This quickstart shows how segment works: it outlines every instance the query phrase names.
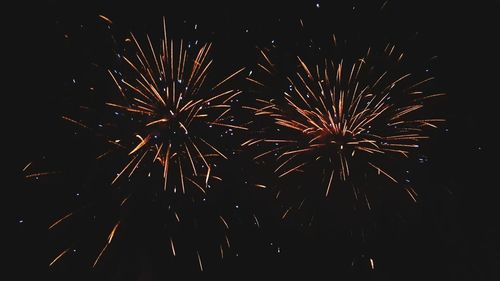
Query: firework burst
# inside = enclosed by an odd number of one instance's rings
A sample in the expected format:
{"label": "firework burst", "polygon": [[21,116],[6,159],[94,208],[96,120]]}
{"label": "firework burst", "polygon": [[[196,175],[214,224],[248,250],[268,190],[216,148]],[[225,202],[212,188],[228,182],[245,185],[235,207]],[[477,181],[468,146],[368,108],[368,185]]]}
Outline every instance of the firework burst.
{"label": "firework burst", "polygon": [[[274,125],[273,130],[275,136],[277,131],[280,136],[253,138],[243,143],[243,146],[261,145],[266,142],[275,146],[256,156],[255,160],[268,156],[274,156],[277,161],[277,166],[274,171],[280,178],[296,172],[302,172],[314,163],[321,163],[323,180],[326,184],[323,193],[326,197],[330,194],[334,181],[346,182],[370,169],[394,182],[398,182],[397,177],[392,174],[385,165],[400,157],[409,157],[410,152],[420,147],[418,142],[429,137],[424,133],[427,127],[434,127],[445,120],[424,117],[424,102],[444,94],[428,93],[425,90],[432,77],[421,79],[410,73],[402,73],[398,68],[403,59],[403,54],[396,52],[394,46],[388,45],[382,54],[383,60],[391,62],[390,66],[379,65],[375,55],[370,48],[364,56],[350,63],[345,60],[336,61],[323,59],[314,63],[297,56],[297,71],[285,77],[286,87],[280,90],[282,97],[270,100],[259,99],[260,106],[248,107],[258,116],[268,117]],[[270,58],[269,52],[260,50],[263,62],[257,65],[267,76],[275,77],[278,71]],[[264,81],[253,78],[248,79],[259,86],[269,86]]]}
{"label": "firework burst", "polygon": [[[164,190],[167,189],[169,176],[175,172],[181,184],[182,192],[185,193],[185,182],[191,183],[203,192],[211,176],[211,167],[209,158],[216,157],[227,158],[216,145],[209,143],[200,132],[216,126],[245,130],[247,128],[233,124],[229,121],[231,108],[230,101],[242,92],[234,89],[219,91],[226,82],[243,71],[243,69],[238,70],[212,87],[205,86],[205,81],[212,62],[209,58],[211,44],[205,44],[199,49],[194,58],[190,57],[186,44],[183,40],[175,41],[167,38],[166,25],[164,20],[163,25],[163,39],[157,53],[148,35],[147,49],[143,49],[132,33],[131,38],[138,51],[133,58],[123,57],[132,72],[130,77],[117,77],[112,71],[108,71],[119,91],[121,98],[120,102],[107,102],[111,110],[121,110],[132,117],[136,130],[130,133],[130,137],[136,137],[136,142],[129,142],[132,146],[126,147],[130,160],[113,180],[114,184],[126,172],[130,177],[140,164],[148,160],[159,163],[163,168]],[[203,184],[196,179],[203,177]]]}

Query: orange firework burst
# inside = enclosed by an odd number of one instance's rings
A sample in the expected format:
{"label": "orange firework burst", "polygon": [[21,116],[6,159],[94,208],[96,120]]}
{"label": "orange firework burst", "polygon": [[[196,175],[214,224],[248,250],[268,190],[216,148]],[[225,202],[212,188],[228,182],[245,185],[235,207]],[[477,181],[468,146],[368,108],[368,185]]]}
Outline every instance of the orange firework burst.
{"label": "orange firework burst", "polygon": [[[387,159],[393,159],[393,155],[408,157],[411,150],[417,148],[420,140],[428,138],[424,133],[425,127],[434,127],[444,119],[421,118],[425,101],[444,94],[426,93],[423,89],[433,78],[417,79],[410,73],[398,73],[395,66],[401,63],[404,54],[397,54],[392,46],[388,45],[384,51],[384,59],[392,62],[392,66],[383,69],[371,60],[373,56],[369,48],[366,55],[350,63],[332,61],[325,58],[318,63],[310,63],[298,56],[296,72],[286,77],[288,87],[284,90],[282,99],[257,100],[262,106],[248,108],[254,111],[256,115],[270,117],[274,124],[283,131],[284,137],[250,139],[242,145],[249,146],[265,143],[274,143],[276,147],[258,155],[253,159],[258,159],[267,155],[275,155],[278,163],[275,173],[280,177],[306,169],[308,165],[314,162],[324,161],[324,180],[327,184],[324,194],[328,197],[334,180],[347,181],[356,171],[352,167],[352,163],[371,169],[395,182],[398,180],[383,166]],[[272,62],[268,52],[260,51],[264,62],[258,65],[268,76],[276,74],[276,67]],[[256,84],[263,86],[268,84],[259,80],[248,78]]]}
{"label": "orange firework burst", "polygon": [[[205,82],[212,62],[209,58],[211,44],[205,44],[191,57],[187,44],[182,40],[177,41],[167,38],[166,24],[164,20],[163,25],[163,38],[157,51],[147,35],[147,48],[143,49],[132,33],[130,38],[137,50],[134,57],[123,57],[131,72],[128,77],[119,77],[110,70],[108,71],[119,91],[122,99],[118,102],[108,102],[107,105],[116,110],[120,110],[131,116],[137,129],[128,136],[137,138],[135,142],[130,142],[130,147],[125,146],[130,157],[129,161],[113,180],[114,184],[126,171],[130,177],[142,162],[159,162],[163,166],[164,189],[167,190],[169,174],[176,173],[184,194],[186,182],[191,183],[203,192],[211,176],[210,157],[218,157],[227,158],[216,145],[209,143],[203,133],[213,126],[218,126],[245,130],[247,128],[230,123],[231,100],[242,92],[234,89],[220,90],[225,83],[244,70],[238,70],[212,87],[208,87]],[[203,184],[196,179],[201,177]]]}

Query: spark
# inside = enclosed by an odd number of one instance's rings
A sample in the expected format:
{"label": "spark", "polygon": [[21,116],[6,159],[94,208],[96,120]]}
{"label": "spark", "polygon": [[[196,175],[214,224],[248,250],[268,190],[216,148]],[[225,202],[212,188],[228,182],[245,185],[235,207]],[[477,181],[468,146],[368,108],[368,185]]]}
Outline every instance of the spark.
{"label": "spark", "polygon": [[227,246],[229,249],[231,247],[229,239],[226,234],[225,237],[225,238]]}
{"label": "spark", "polygon": [[62,120],[63,119],[69,122],[82,127],[82,128],[89,129],[90,129],[89,127],[82,123],[78,121],[77,121],[65,116],[62,116]]}
{"label": "spark", "polygon": [[293,207],[289,207],[282,216],[281,219],[285,219],[285,218],[288,214],[289,212],[292,208]]}
{"label": "spark", "polygon": [[225,219],[221,216],[219,216],[219,217],[223,223],[227,230],[228,228],[229,230],[229,226]]}
{"label": "spark", "polygon": [[71,213],[69,213],[60,219],[55,222],[51,225],[50,225],[48,229],[50,230],[51,229],[62,222],[63,221],[67,219],[68,218],[73,215],[72,211]]}
{"label": "spark", "polygon": [[50,267],[56,262],[70,250],[70,248],[68,248],[66,249],[60,253],[57,257],[53,259],[51,263],[49,264],[49,268]]}
{"label": "spark", "polygon": [[100,18],[105,21],[108,25],[112,25],[113,23],[109,18],[103,15],[99,15]]}
{"label": "spark", "polygon": [[197,255],[200,271],[204,272],[203,271],[203,267],[201,258],[199,253],[197,250]]}
{"label": "spark", "polygon": [[61,172],[57,171],[52,171],[48,172],[41,172],[29,174],[24,177],[27,178],[34,178],[34,177],[36,178],[42,176],[46,176],[51,175],[58,174]]}
{"label": "spark", "polygon": [[405,190],[411,198],[416,204],[417,201],[417,193],[412,189],[414,188],[409,187],[407,188],[405,188]]}
{"label": "spark", "polygon": [[107,241],[105,245],[95,260],[92,267],[95,267],[98,262],[103,254],[111,243],[120,224],[120,221],[118,221],[114,226],[110,233],[109,233]]}
{"label": "spark", "polygon": [[172,254],[175,258],[176,255],[176,252],[174,243],[172,238],[170,238],[170,244],[172,252]]}
{"label": "spark", "polygon": [[29,162],[22,170],[23,172],[27,170],[32,164],[34,162]]}
{"label": "spark", "polygon": [[260,224],[258,219],[256,215],[254,214],[253,216],[255,221],[258,228],[260,228]]}

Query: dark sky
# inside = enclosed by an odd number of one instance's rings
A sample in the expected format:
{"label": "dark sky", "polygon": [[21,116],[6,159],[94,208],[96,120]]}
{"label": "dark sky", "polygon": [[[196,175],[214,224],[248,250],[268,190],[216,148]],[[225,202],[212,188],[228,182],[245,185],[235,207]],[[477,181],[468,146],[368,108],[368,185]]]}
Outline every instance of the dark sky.
{"label": "dark sky", "polygon": [[[42,81],[37,87],[19,78],[22,88],[19,99],[27,113],[22,113],[19,121],[16,148],[14,198],[26,198],[13,210],[15,230],[23,237],[39,225],[43,228],[69,211],[82,211],[77,219],[53,232],[41,232],[46,255],[42,267],[64,249],[70,248],[68,254],[49,270],[49,280],[163,280],[180,276],[197,276],[196,248],[201,251],[207,275],[236,278],[256,275],[260,278],[305,276],[309,279],[336,278],[351,280],[421,280],[425,278],[445,280],[494,280],[499,277],[498,211],[495,178],[496,93],[497,46],[490,42],[496,34],[490,9],[477,3],[436,4],[432,1],[389,1],[381,12],[382,1],[352,1],[289,1],[283,4],[255,1],[220,3],[185,1],[173,4],[168,1],[122,4],[120,0],[89,6],[69,4],[63,1],[48,1],[34,19],[35,42],[38,47],[22,54],[35,56],[42,60],[35,68]],[[241,67],[253,67],[256,59],[256,47],[278,45],[283,59],[294,57],[297,52],[308,52],[303,46],[310,39],[322,41],[333,33],[353,46],[352,54],[371,46],[382,48],[389,41],[404,50],[417,70],[427,69],[436,79],[436,88],[449,94],[433,107],[434,113],[449,120],[435,131],[416,156],[428,159],[424,164],[409,164],[421,199],[416,205],[397,195],[378,194],[374,211],[354,215],[349,207],[328,208],[313,227],[302,227],[300,218],[284,221],[280,220],[281,206],[270,192],[253,189],[243,182],[274,182],[266,168],[252,163],[244,152],[220,167],[226,179],[214,196],[214,202],[205,207],[194,206],[187,214],[201,222],[196,230],[181,227],[166,231],[163,227],[165,208],[150,198],[151,182],[141,181],[142,191],[131,207],[122,212],[112,204],[116,199],[109,189],[106,173],[116,170],[95,163],[89,155],[98,151],[98,141],[92,135],[79,132],[61,120],[60,116],[76,114],[79,103],[96,104],[101,99],[88,97],[91,86],[96,95],[105,95],[115,88],[105,73],[105,69],[113,64],[116,46],[112,36],[119,42],[131,31],[139,35],[147,33],[156,38],[160,35],[162,16],[167,18],[172,34],[194,40],[214,42],[215,72],[220,75]],[[221,239],[219,231],[214,229],[212,216],[221,213],[231,219],[232,248],[222,263],[212,241]],[[91,269],[92,262],[104,244],[110,228],[117,217],[127,218],[121,234],[96,269]],[[26,181],[19,170],[33,160],[38,171],[61,170],[62,174]],[[176,234],[186,250],[174,259],[169,254],[168,232]],[[100,13],[114,21],[111,30],[97,17]],[[29,253],[31,243],[26,243],[17,254],[19,262],[24,260],[20,253]],[[254,227],[253,213],[260,218],[261,228]],[[29,77],[25,67],[20,67],[19,76]],[[375,270],[370,269],[370,257],[375,261]],[[304,21],[305,29],[300,28],[299,19]],[[432,56],[438,57],[430,63],[426,63]]]}

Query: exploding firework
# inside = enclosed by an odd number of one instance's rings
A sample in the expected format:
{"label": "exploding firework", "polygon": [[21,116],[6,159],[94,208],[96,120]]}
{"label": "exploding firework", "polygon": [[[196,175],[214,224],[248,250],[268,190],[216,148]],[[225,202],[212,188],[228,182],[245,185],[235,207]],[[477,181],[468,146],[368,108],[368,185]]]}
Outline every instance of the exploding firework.
{"label": "exploding firework", "polygon": [[[255,115],[269,118],[273,125],[272,133],[275,137],[268,136],[252,138],[242,144],[244,146],[262,146],[266,143],[275,144],[272,148],[254,157],[255,160],[271,156],[277,160],[277,166],[274,171],[280,178],[296,172],[305,172],[309,166],[320,167],[325,186],[323,193],[325,197],[329,195],[335,182],[347,182],[372,170],[394,182],[398,182],[397,177],[390,172],[391,163],[402,157],[409,157],[410,152],[419,147],[419,141],[428,138],[425,132],[426,127],[434,127],[445,120],[425,117],[424,102],[444,94],[426,92],[427,84],[433,81],[432,77],[421,79],[410,73],[401,73],[398,67],[403,63],[403,54],[396,52],[394,46],[388,44],[382,55],[373,53],[369,48],[364,56],[350,62],[346,59],[335,61],[324,58],[314,63],[297,56],[297,67],[295,72],[285,77],[285,88],[279,89],[283,96],[272,100],[258,99],[260,106],[248,107]],[[278,70],[270,58],[270,52],[261,49],[262,63],[258,64],[259,69],[268,77],[276,77]],[[261,79],[250,77],[250,81],[262,87],[270,85]],[[390,62],[389,66],[380,63],[381,56],[384,61]],[[415,195],[412,188],[408,192],[413,199]]]}
{"label": "exploding firework", "polygon": [[[205,193],[203,186],[207,185],[211,175],[211,166],[208,158],[215,157],[227,158],[216,145],[209,143],[199,131],[207,130],[214,126],[218,126],[245,130],[245,127],[231,124],[231,101],[242,92],[234,89],[218,91],[224,84],[243,70],[239,70],[224,79],[213,87],[206,87],[205,81],[213,61],[208,58],[212,44],[204,44],[192,59],[183,40],[177,41],[167,39],[166,25],[163,21],[164,37],[159,48],[161,51],[157,54],[151,40],[147,36],[148,50],[143,49],[132,33],[131,38],[138,51],[133,58],[123,57],[131,71],[131,77],[117,77],[111,70],[109,73],[116,85],[121,97],[121,101],[106,103],[113,110],[120,110],[130,115],[137,130],[130,133],[130,137],[135,137],[137,141],[130,147],[125,147],[131,159],[117,175],[114,179],[113,184],[127,171],[130,177],[143,161],[151,160],[158,163],[163,167],[164,189],[168,187],[168,178],[175,172],[180,181],[183,193],[185,193],[184,181],[188,181]],[[202,185],[196,178],[204,178]],[[188,177],[190,173],[194,178]]]}
{"label": "exploding firework", "polygon": [[[127,156],[126,162],[117,169],[117,173],[111,181],[111,185],[120,185],[124,178],[130,178],[139,171],[146,178],[155,173],[161,175],[162,183],[159,189],[169,193],[186,194],[188,185],[193,188],[193,193],[199,193],[204,198],[211,179],[223,180],[212,172],[215,158],[228,159],[221,147],[210,140],[218,128],[244,130],[248,129],[235,123],[235,118],[231,115],[232,101],[243,92],[227,86],[228,82],[240,74],[245,69],[240,69],[215,83],[209,84],[212,61],[210,57],[212,46],[209,42],[199,47],[183,40],[168,39],[165,18],[163,24],[163,38],[157,47],[147,35],[144,45],[131,33],[124,43],[132,44],[135,51],[130,54],[118,55],[125,67],[119,70],[111,69],[107,71],[117,90],[116,98],[106,103],[104,113],[97,115],[106,117],[111,116],[111,120],[99,120],[97,128],[81,120],[63,116],[64,120],[87,130],[97,131],[113,147],[96,158],[101,159],[112,155]],[[115,237],[123,222],[119,220],[110,229],[106,243],[93,262],[93,267],[97,264]],[[49,230],[74,216],[74,211],[63,216],[50,225]],[[169,244],[173,257],[177,254],[174,240],[170,236]],[[216,217],[224,229],[229,229],[228,223],[222,216]],[[68,252],[67,248],[51,262],[50,267]],[[119,206],[124,206],[132,193],[122,199]],[[201,255],[197,252],[199,267],[203,270]],[[176,222],[181,222],[177,212],[173,211]],[[108,18],[100,16],[108,24],[113,23]],[[224,239],[229,241],[226,234]]]}

